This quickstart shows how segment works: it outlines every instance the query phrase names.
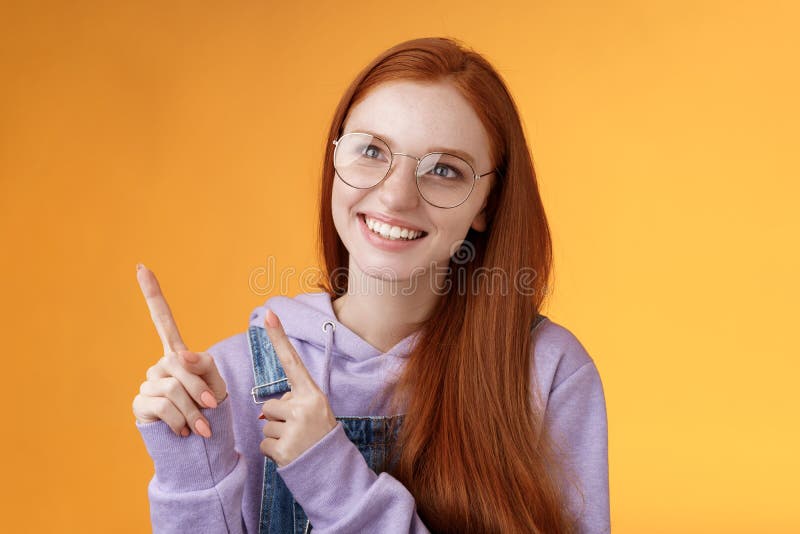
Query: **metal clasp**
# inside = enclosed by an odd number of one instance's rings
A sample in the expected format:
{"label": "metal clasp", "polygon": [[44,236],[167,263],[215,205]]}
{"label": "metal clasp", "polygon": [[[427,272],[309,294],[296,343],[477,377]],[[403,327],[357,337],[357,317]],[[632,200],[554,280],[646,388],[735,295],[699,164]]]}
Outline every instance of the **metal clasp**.
{"label": "metal clasp", "polygon": [[282,379],[265,384],[257,386],[251,389],[251,394],[255,404],[262,404],[266,401],[259,401],[257,398],[257,394],[256,390],[273,385],[286,381],[291,390],[291,383],[286,377]]}

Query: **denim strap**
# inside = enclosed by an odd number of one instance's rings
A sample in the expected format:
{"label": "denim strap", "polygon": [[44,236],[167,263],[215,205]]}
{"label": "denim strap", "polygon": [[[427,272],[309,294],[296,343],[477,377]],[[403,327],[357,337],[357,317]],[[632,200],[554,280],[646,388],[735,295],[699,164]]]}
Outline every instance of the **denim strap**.
{"label": "denim strap", "polygon": [[277,355],[267,334],[265,328],[251,325],[248,330],[249,344],[253,361],[254,382],[255,386],[251,391],[254,402],[259,405],[264,402],[266,398],[277,393],[283,393],[291,390],[291,385],[284,371],[279,362]]}

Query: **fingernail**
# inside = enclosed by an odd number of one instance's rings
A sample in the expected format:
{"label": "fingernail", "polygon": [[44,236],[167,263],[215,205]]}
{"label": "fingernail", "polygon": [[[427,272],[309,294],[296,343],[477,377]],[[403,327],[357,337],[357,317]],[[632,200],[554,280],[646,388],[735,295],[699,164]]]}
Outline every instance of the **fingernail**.
{"label": "fingernail", "polygon": [[264,420],[262,419],[266,419],[265,415],[262,413],[261,413],[258,418]]}
{"label": "fingernail", "polygon": [[270,309],[267,309],[265,317],[265,320],[268,326],[274,328],[278,326],[278,322],[277,317]]}
{"label": "fingernail", "polygon": [[217,404],[216,400],[212,394],[208,391],[204,391],[201,395],[201,400],[207,407],[212,408],[216,408]]}
{"label": "fingernail", "polygon": [[186,437],[190,434],[190,432],[188,428],[184,427],[180,432],[181,436]]}
{"label": "fingernail", "polygon": [[137,271],[141,270],[144,266],[143,264],[139,263],[137,263],[136,268]]}
{"label": "fingernail", "polygon": [[211,438],[211,431],[207,423],[203,419],[198,419],[195,423],[195,428],[200,435],[207,438]]}

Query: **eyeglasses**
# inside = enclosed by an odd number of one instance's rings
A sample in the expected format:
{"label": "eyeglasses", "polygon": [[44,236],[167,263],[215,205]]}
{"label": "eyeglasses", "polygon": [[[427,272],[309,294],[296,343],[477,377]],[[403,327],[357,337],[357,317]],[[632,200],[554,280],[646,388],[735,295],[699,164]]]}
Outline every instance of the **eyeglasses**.
{"label": "eyeglasses", "polygon": [[494,170],[478,175],[469,163],[460,157],[443,152],[432,152],[418,158],[413,155],[391,151],[387,143],[379,137],[367,133],[353,132],[344,135],[334,142],[334,167],[337,174],[342,181],[354,188],[365,189],[378,185],[388,175],[395,155],[410,157],[417,161],[415,172],[417,188],[423,199],[434,206],[442,208],[454,208],[466,201],[474,188],[475,182],[482,177],[495,172]]}

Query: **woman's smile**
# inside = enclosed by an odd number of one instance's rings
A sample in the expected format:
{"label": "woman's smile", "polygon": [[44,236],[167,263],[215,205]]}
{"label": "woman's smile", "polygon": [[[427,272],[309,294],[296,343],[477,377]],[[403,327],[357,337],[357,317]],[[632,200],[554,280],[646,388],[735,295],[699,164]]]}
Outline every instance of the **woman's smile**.
{"label": "woman's smile", "polygon": [[359,226],[365,239],[374,246],[386,251],[403,251],[415,246],[419,242],[425,239],[428,235],[426,232],[410,231],[406,228],[387,224],[376,219],[368,218],[364,213],[359,213],[357,216]]}

